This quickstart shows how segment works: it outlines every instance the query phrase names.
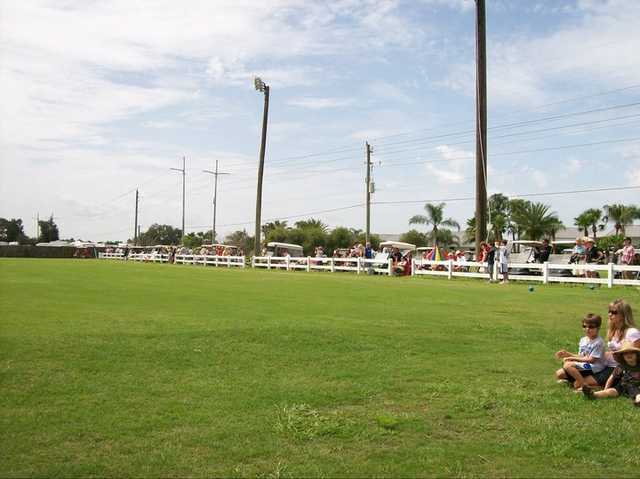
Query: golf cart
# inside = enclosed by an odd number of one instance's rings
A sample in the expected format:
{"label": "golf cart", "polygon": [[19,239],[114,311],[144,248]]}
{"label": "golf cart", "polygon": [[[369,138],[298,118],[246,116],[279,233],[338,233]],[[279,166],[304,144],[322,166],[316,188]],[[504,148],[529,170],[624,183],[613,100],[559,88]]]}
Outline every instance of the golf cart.
{"label": "golf cart", "polygon": [[[573,253],[573,247],[576,243],[573,241],[553,241],[551,244],[553,249],[548,261],[551,264],[570,264]],[[574,276],[572,269],[552,269],[548,271],[551,276],[568,277]]]}
{"label": "golf cart", "polygon": [[280,257],[286,256],[287,254],[291,257],[303,257],[303,247],[299,245],[293,244],[284,243],[276,242],[269,242],[267,245],[267,256]]}
{"label": "golf cart", "polygon": [[393,241],[380,242],[380,248],[390,256],[396,247],[401,253],[403,260],[394,264],[394,270],[395,274],[403,275],[407,275],[411,274],[411,259],[416,251],[416,246],[412,244],[408,243]]}
{"label": "golf cart", "polygon": [[[518,240],[511,242],[511,253],[509,263],[524,264],[529,264],[536,263],[535,258],[535,249],[542,246],[542,242],[529,240]],[[520,267],[516,268],[509,268],[509,275],[540,275],[541,271],[537,269],[531,269],[524,267]]]}

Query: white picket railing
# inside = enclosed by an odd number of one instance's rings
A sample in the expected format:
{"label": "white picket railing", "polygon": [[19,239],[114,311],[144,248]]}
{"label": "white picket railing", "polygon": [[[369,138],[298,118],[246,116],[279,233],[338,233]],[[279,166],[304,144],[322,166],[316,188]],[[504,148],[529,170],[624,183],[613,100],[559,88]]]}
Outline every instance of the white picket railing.
{"label": "white picket railing", "polygon": [[[640,286],[640,266],[619,265],[611,263],[603,265],[594,264],[509,263],[509,280],[522,281],[534,281],[546,284],[553,282],[562,283],[572,283],[601,284],[606,285],[610,288],[616,285],[631,285]],[[454,277],[471,277],[488,279],[487,264],[474,262],[457,262],[452,260],[434,261],[414,259],[412,263],[412,275],[447,276],[450,280]],[[635,279],[629,279],[618,277],[617,273],[628,272],[634,272]],[[498,264],[494,263],[493,279],[499,279]],[[523,270],[527,270],[532,274],[519,274]],[[606,276],[601,277],[599,272],[607,272]],[[479,272],[482,267],[486,272]],[[517,275],[515,270],[519,270]],[[586,276],[590,273],[594,275]]]}
{"label": "white picket railing", "polygon": [[111,252],[113,253],[108,253],[104,252],[106,253],[98,253],[98,258],[101,259],[115,259],[122,260],[126,259],[126,258],[123,253],[117,253]]}
{"label": "white picket railing", "polygon": [[306,257],[280,257],[267,256],[263,257],[254,257],[251,264],[253,268],[282,269],[290,271],[295,270],[316,271],[328,271],[333,272],[340,271],[355,272],[356,274],[367,273],[375,273],[389,275],[393,274],[391,260],[380,260],[360,258]]}
{"label": "white picket railing", "polygon": [[169,260],[169,254],[153,253],[130,253],[128,256],[128,260],[133,261],[147,262],[162,263],[167,263]]}
{"label": "white picket railing", "polygon": [[[640,286],[640,266],[619,265],[611,263],[602,265],[591,264],[509,263],[509,280],[539,282],[543,284],[554,283],[578,283],[607,285],[610,289],[615,285],[623,285]],[[392,260],[380,260],[360,258],[290,257],[266,257],[252,257],[251,264],[252,268],[312,271],[347,272],[394,275]],[[487,264],[475,262],[458,262],[451,260],[434,261],[421,259],[412,259],[411,276],[426,275],[431,276],[443,276],[449,279],[460,277],[488,279]],[[175,263],[221,267],[246,267],[245,256],[192,255],[175,255]],[[99,259],[127,259],[133,261],[167,263],[170,255],[157,253],[130,253],[127,258],[121,253],[99,253]],[[494,263],[493,279],[502,279],[498,272],[498,264]],[[624,272],[632,272],[631,278],[624,278]],[[530,274],[521,274],[524,269]]]}
{"label": "white picket railing", "polygon": [[207,255],[195,255],[191,254],[187,255],[183,255],[177,254],[175,257],[175,264],[186,264],[210,266],[221,267],[239,267],[244,268],[246,265],[245,260],[245,256],[229,256]]}

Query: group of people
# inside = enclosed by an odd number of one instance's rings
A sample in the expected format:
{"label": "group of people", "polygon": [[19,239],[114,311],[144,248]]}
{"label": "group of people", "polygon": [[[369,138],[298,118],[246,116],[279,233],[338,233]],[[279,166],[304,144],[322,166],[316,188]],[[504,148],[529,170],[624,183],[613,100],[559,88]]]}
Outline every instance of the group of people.
{"label": "group of people", "polygon": [[502,274],[502,279],[501,284],[505,284],[509,282],[509,278],[508,274],[509,270],[509,264],[510,250],[507,239],[501,241],[497,241],[493,244],[489,243],[481,242],[480,247],[480,253],[478,262],[487,263],[487,272],[489,276],[488,280],[490,283],[499,278],[494,278],[495,263],[498,263],[497,274]]}
{"label": "group of people", "polygon": [[598,314],[589,313],[581,321],[584,335],[579,342],[577,354],[562,349],[554,355],[562,361],[562,367],[556,371],[555,375],[558,382],[569,386],[589,399],[613,398],[623,396],[630,398],[634,405],[640,407],[640,332],[635,325],[631,306],[621,298],[609,303],[606,341],[599,335],[603,320]]}
{"label": "group of people", "polygon": [[167,263],[175,263],[176,255],[205,255],[228,256],[244,256],[243,251],[232,246],[218,245],[204,245],[200,247],[192,248],[188,248],[184,246],[165,245],[138,249],[138,247],[129,247],[107,248],[106,253],[112,253],[121,254],[123,258],[128,259],[131,254],[142,254],[143,261],[152,261],[160,255],[167,255]]}
{"label": "group of people", "polygon": [[[361,243],[355,243],[351,248],[335,248],[331,257],[338,258],[358,258],[373,259],[376,253],[376,252],[372,247],[370,242],[366,242],[365,244]],[[318,246],[315,250],[315,256],[318,257],[322,256],[327,257],[322,246]]]}

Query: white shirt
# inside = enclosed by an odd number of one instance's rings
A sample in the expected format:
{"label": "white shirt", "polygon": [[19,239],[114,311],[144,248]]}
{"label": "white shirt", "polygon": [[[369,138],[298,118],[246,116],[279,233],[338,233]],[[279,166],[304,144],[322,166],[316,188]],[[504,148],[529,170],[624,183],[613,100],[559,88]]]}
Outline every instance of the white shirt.
{"label": "white shirt", "polygon": [[[608,347],[609,351],[613,353],[621,348],[624,341],[628,341],[633,343],[638,340],[640,340],[640,331],[636,328],[631,327],[626,330],[624,338],[620,341],[614,338],[608,342]],[[617,367],[618,363],[614,360],[612,355],[607,355],[607,366],[613,367]]]}

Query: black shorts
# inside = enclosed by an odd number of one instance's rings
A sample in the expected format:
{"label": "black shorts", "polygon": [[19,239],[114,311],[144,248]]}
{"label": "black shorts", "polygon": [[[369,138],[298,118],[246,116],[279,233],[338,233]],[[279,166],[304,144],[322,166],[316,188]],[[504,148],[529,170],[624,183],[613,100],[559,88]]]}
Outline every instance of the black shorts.
{"label": "black shorts", "polygon": [[[582,377],[595,376],[592,370],[589,370],[577,369],[580,373]],[[573,377],[566,372],[566,370],[564,370],[567,377],[567,379],[571,384],[575,381]]]}
{"label": "black shorts", "polygon": [[604,387],[607,381],[613,372],[614,368],[612,367],[606,367],[606,368],[599,372],[594,374],[594,376],[597,382],[600,386]]}

